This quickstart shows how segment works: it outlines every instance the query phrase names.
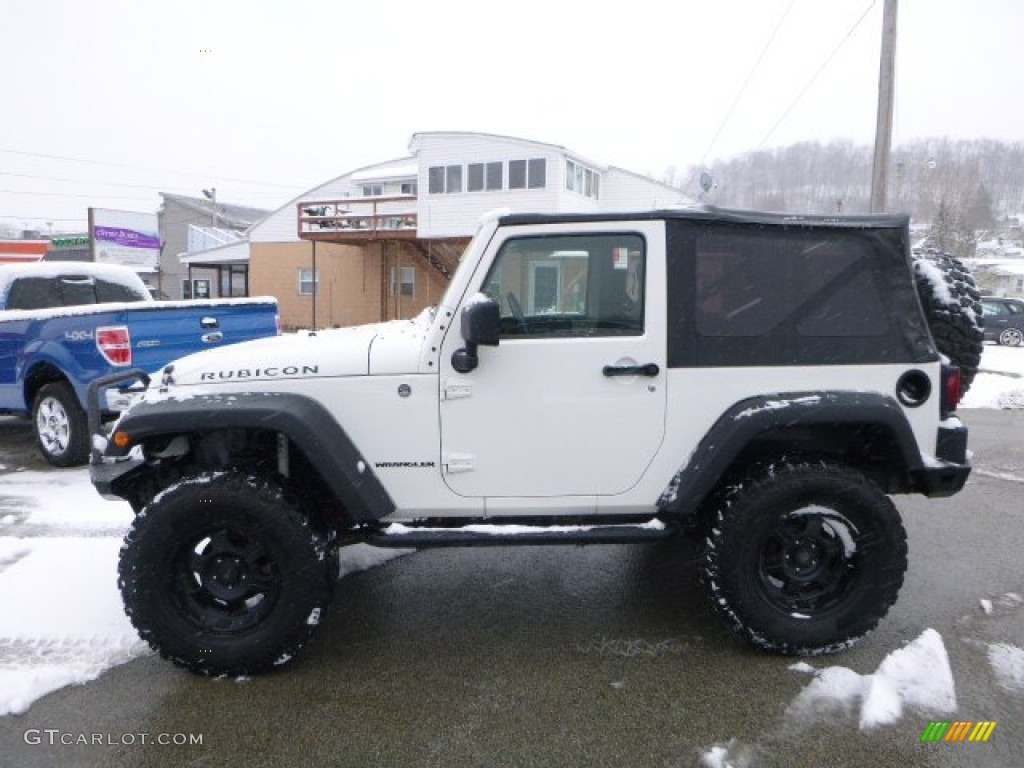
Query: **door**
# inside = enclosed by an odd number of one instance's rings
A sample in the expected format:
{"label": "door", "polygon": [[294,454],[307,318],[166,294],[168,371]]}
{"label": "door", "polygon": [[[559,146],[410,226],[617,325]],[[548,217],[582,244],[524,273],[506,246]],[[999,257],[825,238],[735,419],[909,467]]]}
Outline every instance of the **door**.
{"label": "door", "polygon": [[585,234],[567,234],[567,225],[550,225],[496,240],[489,251],[497,256],[481,265],[465,296],[471,297],[481,290],[500,304],[501,336],[498,347],[480,347],[478,368],[462,375],[451,368],[451,354],[464,345],[456,322],[442,346],[441,406],[442,468],[447,486],[460,495],[478,497],[530,497],[618,495],[627,491],[639,481],[663,440],[666,401],[663,224],[655,221],[599,225]]}

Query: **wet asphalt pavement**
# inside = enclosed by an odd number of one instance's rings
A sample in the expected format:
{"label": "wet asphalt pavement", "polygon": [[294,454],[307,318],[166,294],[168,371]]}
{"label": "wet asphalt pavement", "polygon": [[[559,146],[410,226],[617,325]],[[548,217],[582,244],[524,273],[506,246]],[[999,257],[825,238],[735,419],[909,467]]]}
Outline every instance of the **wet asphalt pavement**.
{"label": "wet asphalt pavement", "polygon": [[[908,531],[911,564],[900,599],[878,629],[850,651],[809,661],[817,669],[834,664],[870,674],[887,655],[932,626],[942,635],[954,674],[959,709],[950,719],[998,721],[988,744],[923,744],[919,739],[931,716],[909,711],[894,725],[862,733],[855,714],[838,710],[811,720],[786,715],[786,707],[812,678],[787,669],[795,660],[761,653],[732,638],[713,615],[697,582],[691,548],[686,541],[656,545],[435,550],[420,552],[342,580],[332,611],[301,661],[273,674],[247,680],[197,678],[151,655],[112,669],[90,684],[65,688],[38,701],[23,715],[0,718],[0,766],[619,766],[695,766],[712,746],[729,742],[732,766],[1019,766],[1024,745],[1024,694],[999,688],[986,657],[989,642],[1024,646],[1024,607],[999,599],[1008,593],[1024,594],[1024,411],[965,411],[976,470],[963,494],[946,500],[896,497]],[[0,464],[42,468],[15,427],[0,423]],[[69,746],[25,743],[27,729],[102,736],[103,744]],[[201,746],[140,744],[142,734],[201,734]],[[996,603],[990,616],[979,609],[981,597]]]}

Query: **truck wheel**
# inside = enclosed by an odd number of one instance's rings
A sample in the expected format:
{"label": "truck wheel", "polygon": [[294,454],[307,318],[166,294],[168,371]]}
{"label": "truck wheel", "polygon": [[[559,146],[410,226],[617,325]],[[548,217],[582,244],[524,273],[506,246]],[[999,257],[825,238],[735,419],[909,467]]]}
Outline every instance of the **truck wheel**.
{"label": "truck wheel", "polygon": [[187,478],[167,488],[135,518],[120,552],[119,585],[128,616],[142,638],[163,657],[195,673],[238,675],[260,673],[289,662],[309,640],[327,611],[338,569],[325,538],[312,529],[297,500],[271,481],[234,472],[210,472]]}
{"label": "truck wheel", "polygon": [[80,405],[72,387],[65,381],[48,383],[38,391],[33,404],[33,420],[37,443],[44,458],[53,466],[68,467],[85,463],[88,458],[88,436],[87,417]]}
{"label": "truck wheel", "polygon": [[984,347],[983,314],[979,291],[971,273],[961,261],[947,254],[927,252],[915,256],[914,267],[918,294],[929,326],[939,352],[960,367],[963,392],[967,392],[977,373]]}
{"label": "truck wheel", "polygon": [[843,650],[874,628],[897,598],[907,564],[906,536],[898,514],[890,499],[865,477],[838,467],[805,464],[768,469],[729,492],[707,532],[700,556],[701,579],[716,609],[738,635],[767,650],[788,654],[814,654]]}

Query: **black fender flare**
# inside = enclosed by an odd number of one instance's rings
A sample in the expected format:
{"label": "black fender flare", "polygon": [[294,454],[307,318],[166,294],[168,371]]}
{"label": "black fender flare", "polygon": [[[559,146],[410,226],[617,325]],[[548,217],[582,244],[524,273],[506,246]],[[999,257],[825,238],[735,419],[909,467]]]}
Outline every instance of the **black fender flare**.
{"label": "black fender flare", "polygon": [[[128,433],[134,446],[154,437],[192,434],[232,428],[267,430],[284,435],[302,452],[345,508],[353,522],[360,523],[379,519],[395,511],[396,505],[373,470],[371,462],[364,458],[344,429],[318,401],[302,395],[277,392],[221,395],[199,395],[183,399],[171,398],[150,402],[142,401],[133,406],[117,423],[115,430]],[[109,447],[106,455],[116,455],[116,449]]]}
{"label": "black fender flare", "polygon": [[863,392],[815,392],[811,391],[757,396],[737,402],[719,417],[672,479],[656,502],[660,514],[692,519],[703,500],[711,493],[725,472],[750,443],[767,432],[786,428],[833,425],[853,425],[881,427],[894,437],[908,473],[921,469],[923,462],[913,431],[900,406],[894,398],[879,393]]}

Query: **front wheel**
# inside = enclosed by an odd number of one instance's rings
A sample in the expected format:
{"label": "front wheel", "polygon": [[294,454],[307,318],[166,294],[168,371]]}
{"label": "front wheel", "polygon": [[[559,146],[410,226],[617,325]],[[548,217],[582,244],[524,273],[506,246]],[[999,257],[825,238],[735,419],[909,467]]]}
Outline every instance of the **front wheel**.
{"label": "front wheel", "polygon": [[701,579],[716,609],[736,633],[764,649],[787,654],[812,654],[842,650],[873,629],[896,600],[907,565],[906,535],[893,503],[870,481],[856,472],[821,464],[773,467],[746,481],[727,494],[706,535],[700,559]]}
{"label": "front wheel", "polygon": [[61,381],[47,384],[38,391],[33,404],[33,421],[37,444],[44,458],[53,466],[68,467],[83,464],[88,458],[87,416],[80,405],[73,389],[67,382]]}
{"label": "front wheel", "polygon": [[338,571],[327,539],[312,529],[298,502],[277,485],[264,479],[235,472],[213,472],[185,479],[165,490],[136,517],[120,552],[119,583],[127,614],[142,638],[163,657],[195,673],[236,675],[260,673],[290,661],[309,640],[326,613]]}

